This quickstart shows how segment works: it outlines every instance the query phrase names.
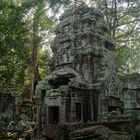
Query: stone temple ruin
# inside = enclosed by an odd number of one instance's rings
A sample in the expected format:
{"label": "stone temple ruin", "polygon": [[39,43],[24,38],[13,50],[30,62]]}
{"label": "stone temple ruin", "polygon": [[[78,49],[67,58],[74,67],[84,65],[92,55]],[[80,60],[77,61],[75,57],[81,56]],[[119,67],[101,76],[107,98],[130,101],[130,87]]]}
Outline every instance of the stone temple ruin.
{"label": "stone temple ruin", "polygon": [[138,120],[140,120],[140,74],[136,73],[132,73],[132,74],[128,76],[127,80],[125,81],[125,85],[123,87],[123,97],[124,107],[127,112],[133,116],[136,116],[134,117]]}
{"label": "stone temple ruin", "polygon": [[67,123],[86,122],[90,122],[101,121],[103,112],[108,112],[115,111],[119,114],[121,113],[122,109],[121,110],[122,103],[120,99],[120,85],[119,80],[117,80],[114,55],[115,44],[110,36],[110,30],[107,23],[104,21],[103,16],[97,9],[87,7],[86,5],[82,5],[78,6],[74,6],[66,11],[65,12],[60,19],[60,23],[58,25],[55,30],[56,36],[51,46],[53,53],[53,60],[52,64],[55,69],[51,75],[47,76],[45,80],[39,82],[36,89],[36,93],[34,98],[37,104],[37,122],[40,126],[39,127],[40,130],[44,129],[48,124],[60,124]]}
{"label": "stone temple ruin", "polygon": [[[23,137],[26,139],[24,140],[33,138],[35,140],[41,139],[54,140],[115,140],[121,139],[124,140],[129,140],[133,139],[138,140],[140,139],[140,123],[139,125],[140,117],[140,74],[136,73],[130,75],[128,79],[122,83],[117,76],[116,71],[114,50],[115,52],[115,44],[110,35],[110,30],[108,25],[105,21],[101,12],[94,8],[90,8],[84,4],[70,6],[60,18],[60,22],[54,30],[56,35],[51,45],[53,55],[52,62],[53,72],[44,79],[38,83],[35,94],[33,98],[33,102],[29,102],[17,96],[13,96],[13,92],[8,91],[0,90],[0,97],[0,123],[2,124],[0,128],[0,140],[2,134],[10,139]],[[7,136],[7,132],[12,134]],[[6,132],[6,135],[2,132]],[[4,123],[6,119],[6,123]]]}
{"label": "stone temple ruin", "polygon": [[46,80],[40,82],[37,88],[36,95],[35,99],[43,99],[43,109],[42,113],[47,113],[44,116],[44,121],[42,118],[42,125],[46,119],[46,124],[60,123],[69,122],[79,122],[96,121],[101,119],[101,115],[103,112],[114,111],[112,110],[119,111],[121,104],[119,97],[119,90],[118,83],[115,83],[115,71],[113,61],[114,58],[113,51],[115,49],[115,45],[111,39],[109,35],[109,30],[108,26],[105,22],[101,13],[94,9],[83,6],[82,7],[78,7],[68,10],[61,18],[61,23],[55,28],[56,36],[53,43],[51,47],[54,55],[53,64],[55,69],[53,73],[46,78]]}

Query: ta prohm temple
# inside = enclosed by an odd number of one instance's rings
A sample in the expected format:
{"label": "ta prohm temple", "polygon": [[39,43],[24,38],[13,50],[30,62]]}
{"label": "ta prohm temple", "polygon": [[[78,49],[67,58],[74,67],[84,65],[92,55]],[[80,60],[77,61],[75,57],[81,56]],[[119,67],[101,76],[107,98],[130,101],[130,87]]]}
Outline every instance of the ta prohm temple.
{"label": "ta prohm temple", "polygon": [[130,86],[132,80],[125,83],[125,87],[120,81],[117,76],[115,62],[115,57],[114,53],[115,49],[115,43],[110,34],[110,30],[108,25],[105,21],[101,12],[94,8],[90,8],[84,4],[80,5],[74,5],[64,12],[60,19],[60,22],[54,30],[56,35],[51,45],[52,53],[53,51],[52,65],[54,69],[51,75],[46,76],[45,80],[40,81],[37,86],[34,98],[37,107],[36,122],[36,135],[39,137],[45,137],[46,139],[59,140],[98,140],[115,140],[119,139],[126,140],[131,140],[133,132],[123,132],[122,129],[128,127],[128,128],[132,127],[131,121],[132,123],[135,116],[140,121],[140,87],[137,83],[135,87]]}

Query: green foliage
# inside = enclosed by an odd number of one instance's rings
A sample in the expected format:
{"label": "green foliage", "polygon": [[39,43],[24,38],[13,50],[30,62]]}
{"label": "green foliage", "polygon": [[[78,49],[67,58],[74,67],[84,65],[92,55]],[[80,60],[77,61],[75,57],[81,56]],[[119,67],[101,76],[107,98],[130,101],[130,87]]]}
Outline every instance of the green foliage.
{"label": "green foliage", "polygon": [[102,121],[106,122],[110,120],[111,118],[117,114],[116,111],[113,111],[109,112],[104,112],[101,117],[103,118],[101,118],[102,120]]}
{"label": "green foliage", "polygon": [[0,116],[0,125],[1,123],[0,128],[0,132],[5,131],[6,130],[8,125],[11,120],[12,116],[12,114],[8,113],[1,113]]}
{"label": "green foliage", "polygon": [[[32,67],[33,60],[33,43],[34,41],[37,47],[37,58],[35,67],[39,68],[39,75],[41,78],[45,77],[45,72],[50,73],[49,63],[50,61],[50,54],[46,51],[42,50],[42,44],[47,40],[49,40],[49,36],[50,30],[56,23],[56,19],[50,18],[45,11],[49,10],[55,14],[64,6],[68,6],[73,1],[69,0],[62,1],[60,0],[39,0],[19,0],[1,0],[0,5],[0,57],[0,76],[1,80],[0,85],[2,87],[6,84],[13,85],[22,93],[23,89],[30,83],[29,69]],[[139,71],[139,59],[140,61],[139,48],[140,43],[139,40],[139,12],[140,2],[135,0],[123,1],[118,1],[108,0],[110,1],[102,0],[97,1],[90,0],[90,3],[93,3],[96,8],[100,9],[103,13],[105,18],[109,25],[109,27],[105,27],[106,29],[110,28],[111,30],[110,34],[114,39],[117,45],[117,49],[116,53],[117,63],[116,61],[118,73],[121,75],[128,73]],[[34,32],[34,25],[36,26],[36,30]],[[2,70],[1,67],[6,67]]]}
{"label": "green foliage", "polygon": [[117,64],[116,62],[118,69],[118,74],[121,76],[132,73],[137,72],[139,72],[140,64],[139,65],[140,58],[139,50],[140,52],[139,43],[140,42],[135,42],[134,44],[133,42],[133,45],[126,47],[121,48],[116,51],[116,55],[117,61],[116,60]]}
{"label": "green foliage", "polygon": [[38,64],[39,71],[40,73],[41,79],[43,79],[47,76],[45,75],[49,75],[51,73],[50,62],[51,62],[51,58],[50,54],[48,50],[42,50],[44,51],[40,50]]}
{"label": "green foliage", "polygon": [[116,43],[116,52],[117,64],[118,72],[121,76],[122,75],[134,72],[139,71],[139,63],[140,55],[138,54],[139,48],[139,36],[140,26],[139,22],[140,20],[139,16],[140,12],[140,1],[136,0],[90,0],[89,3],[89,4],[93,5],[102,11],[104,15],[105,20],[107,21],[111,30],[110,34],[114,39]]}
{"label": "green foliage", "polygon": [[[50,56],[48,52],[42,50],[42,45],[47,38],[48,36],[47,37],[46,33],[44,37],[44,32],[49,31],[55,23],[52,17],[50,19],[46,13],[46,11],[50,9],[50,8],[57,7],[58,3],[60,5],[67,4],[59,1],[33,0],[19,0],[21,1],[15,0],[16,1],[10,0],[2,0],[0,3],[0,57],[1,55],[0,62],[0,76],[1,80],[0,84],[1,88],[5,85],[14,86],[21,93],[23,92],[24,88],[30,84],[31,77],[30,76],[29,70],[32,66],[33,69],[33,63],[35,60],[37,65],[34,65],[34,69],[39,69],[39,75],[44,78],[45,72],[49,73],[50,69],[48,63],[50,59]],[[37,52],[35,57],[33,57],[34,53],[34,48],[37,47]],[[49,5],[49,9],[46,9],[45,5]],[[1,68],[4,67],[4,69]]]}

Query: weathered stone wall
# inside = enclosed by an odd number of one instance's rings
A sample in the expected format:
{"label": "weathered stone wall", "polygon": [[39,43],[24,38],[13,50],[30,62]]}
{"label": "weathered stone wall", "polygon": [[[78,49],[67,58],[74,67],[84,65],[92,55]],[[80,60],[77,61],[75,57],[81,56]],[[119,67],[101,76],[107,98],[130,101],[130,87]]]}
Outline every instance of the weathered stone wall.
{"label": "weathered stone wall", "polygon": [[88,122],[101,121],[102,113],[106,112],[110,112],[114,110],[118,113],[120,113],[121,104],[120,103],[120,84],[117,78],[116,73],[116,68],[114,62],[114,56],[115,44],[109,33],[110,30],[107,23],[104,20],[103,16],[101,12],[94,8],[90,8],[84,4],[79,5],[74,5],[68,8],[60,18],[60,22],[54,30],[56,34],[55,38],[51,45],[53,56],[52,65],[54,66],[54,70],[51,75],[47,76],[44,80],[39,82],[36,88],[36,93],[34,97],[37,107],[37,117],[36,126],[39,133],[43,130],[47,129],[48,125],[53,124],[75,123],[80,122]]}
{"label": "weathered stone wall", "polygon": [[130,75],[127,75],[127,77],[125,81],[124,80],[123,95],[123,99],[125,111],[125,113],[133,116],[134,117],[136,118],[134,119],[140,120],[140,74],[138,73],[134,73]]}

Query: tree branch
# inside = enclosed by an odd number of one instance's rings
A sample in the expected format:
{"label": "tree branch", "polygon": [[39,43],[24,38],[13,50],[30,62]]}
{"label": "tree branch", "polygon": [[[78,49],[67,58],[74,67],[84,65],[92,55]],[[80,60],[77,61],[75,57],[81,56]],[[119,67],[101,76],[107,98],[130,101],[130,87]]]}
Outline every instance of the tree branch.
{"label": "tree branch", "polygon": [[112,28],[116,28],[120,26],[121,26],[132,23],[139,21],[140,21],[139,17],[138,19],[133,20],[128,22],[125,22],[121,24],[119,24]]}
{"label": "tree branch", "polygon": [[122,18],[126,16],[128,13],[128,9],[130,4],[129,0],[128,1],[127,6],[124,14],[118,18],[118,21]]}
{"label": "tree branch", "polygon": [[122,40],[118,40],[115,42],[121,42],[119,43],[123,42],[127,42],[132,41],[133,42],[138,41],[139,38],[135,39],[130,39]]}
{"label": "tree branch", "polygon": [[125,36],[126,34],[127,36],[131,34],[129,33],[132,33],[132,30],[133,32],[136,26],[136,23],[132,28],[132,29],[126,32],[125,32],[121,35],[115,37],[116,41],[118,38]]}

